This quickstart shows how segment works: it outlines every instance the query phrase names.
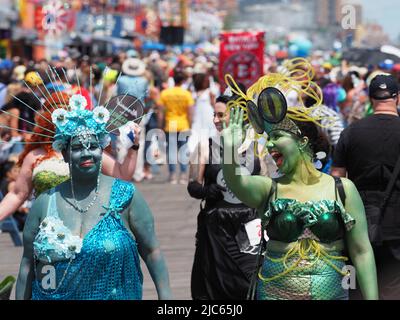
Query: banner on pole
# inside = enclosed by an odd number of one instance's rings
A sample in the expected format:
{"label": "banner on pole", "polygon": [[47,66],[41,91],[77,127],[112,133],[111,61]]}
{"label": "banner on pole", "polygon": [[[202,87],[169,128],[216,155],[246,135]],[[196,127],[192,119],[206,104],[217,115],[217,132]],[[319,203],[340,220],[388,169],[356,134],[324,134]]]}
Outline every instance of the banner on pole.
{"label": "banner on pole", "polygon": [[219,69],[219,77],[222,88],[223,89],[227,88],[224,79],[225,74],[231,74],[237,83],[241,83],[246,86],[246,89],[255,82],[263,75],[264,55],[264,48],[265,44],[264,39],[264,32],[225,32],[221,34]]}

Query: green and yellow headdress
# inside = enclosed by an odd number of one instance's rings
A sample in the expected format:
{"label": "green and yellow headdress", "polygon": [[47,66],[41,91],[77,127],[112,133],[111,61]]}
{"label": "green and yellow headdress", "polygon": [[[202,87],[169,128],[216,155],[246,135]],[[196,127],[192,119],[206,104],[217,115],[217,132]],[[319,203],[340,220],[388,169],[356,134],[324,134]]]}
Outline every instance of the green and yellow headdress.
{"label": "green and yellow headdress", "polygon": [[[301,137],[301,131],[296,124],[292,120],[312,122],[320,126],[320,122],[321,118],[315,110],[319,108],[322,102],[323,97],[321,89],[316,83],[312,81],[315,73],[313,68],[309,62],[301,57],[284,62],[280,72],[276,73],[271,73],[262,77],[248,89],[246,93],[240,90],[240,89],[231,75],[226,75],[225,80],[232,92],[238,96],[237,100],[233,100],[228,103],[228,109],[232,108],[240,108],[244,109],[244,120],[248,119],[250,123],[258,135],[265,133],[269,134],[275,130],[284,130]],[[296,105],[288,105],[286,97],[291,91],[296,92],[298,97]],[[307,108],[304,103],[305,97],[310,97],[316,101],[313,107]]]}

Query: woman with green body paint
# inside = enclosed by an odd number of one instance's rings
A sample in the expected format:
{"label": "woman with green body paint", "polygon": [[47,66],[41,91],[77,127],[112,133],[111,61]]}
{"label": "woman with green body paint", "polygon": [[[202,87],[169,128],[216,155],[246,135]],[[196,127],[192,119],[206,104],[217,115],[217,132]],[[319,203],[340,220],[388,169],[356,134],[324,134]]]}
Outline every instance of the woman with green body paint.
{"label": "woman with green body paint", "polygon": [[[312,163],[315,153],[320,150],[314,150],[317,126],[311,122],[292,121],[286,117],[281,122],[264,128],[268,135],[267,148],[277,165],[282,176],[276,179],[260,176],[242,176],[237,174],[238,165],[235,160],[231,163],[225,162],[223,166],[224,177],[228,186],[241,201],[250,207],[258,209],[269,239],[261,268],[257,272],[257,284],[256,295],[257,299],[277,300],[286,299],[349,299],[345,284],[349,281],[342,281],[346,270],[355,271],[357,280],[365,299],[377,299],[378,295],[375,263],[372,249],[368,237],[367,224],[363,204],[357,190],[351,181],[343,178],[339,181],[316,170]],[[232,159],[237,159],[237,146],[240,145],[243,119],[243,109],[231,110],[230,125],[223,130],[224,148],[225,152],[231,152]],[[345,268],[347,258],[343,254],[348,254],[355,268]],[[345,194],[345,204],[339,196],[340,183]],[[346,280],[354,280],[354,272]]]}

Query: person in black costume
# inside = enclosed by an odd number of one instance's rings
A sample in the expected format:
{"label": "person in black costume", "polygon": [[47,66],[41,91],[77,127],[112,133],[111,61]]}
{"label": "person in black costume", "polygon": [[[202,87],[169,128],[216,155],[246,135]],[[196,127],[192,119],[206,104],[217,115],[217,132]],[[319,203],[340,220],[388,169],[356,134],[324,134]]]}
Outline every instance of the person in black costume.
{"label": "person in black costume", "polygon": [[[199,143],[197,151],[198,159],[194,159],[193,154],[190,169],[190,181],[188,185],[188,191],[191,197],[202,200],[201,205],[201,210],[198,216],[198,224],[196,236],[196,246],[191,281],[191,292],[193,300],[219,300],[223,299],[236,300],[245,300],[249,288],[252,275],[255,269],[258,246],[260,238],[260,222],[257,218],[256,210],[250,208],[241,203],[226,186],[223,177],[220,158],[222,154],[220,136],[209,138],[208,143]],[[214,123],[218,132],[223,130],[223,122],[229,122],[229,112],[226,112],[227,104],[230,100],[230,96],[219,96],[216,101],[214,108]],[[260,173],[260,160],[254,156],[254,147],[252,143],[247,149],[240,160],[243,168],[249,174],[255,175]]]}

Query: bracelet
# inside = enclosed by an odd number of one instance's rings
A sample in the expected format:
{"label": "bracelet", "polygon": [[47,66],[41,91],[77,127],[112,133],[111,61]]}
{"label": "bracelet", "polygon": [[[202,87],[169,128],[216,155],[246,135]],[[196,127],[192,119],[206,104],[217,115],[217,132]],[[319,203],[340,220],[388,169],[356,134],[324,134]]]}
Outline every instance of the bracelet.
{"label": "bracelet", "polygon": [[136,150],[138,150],[140,146],[140,144],[135,144],[133,145],[132,145],[131,149]]}

